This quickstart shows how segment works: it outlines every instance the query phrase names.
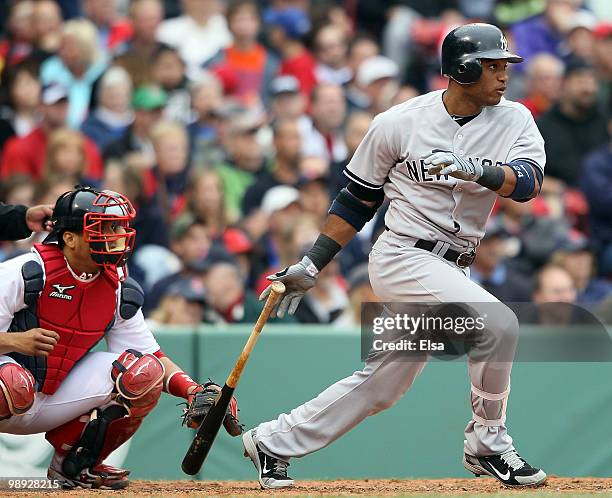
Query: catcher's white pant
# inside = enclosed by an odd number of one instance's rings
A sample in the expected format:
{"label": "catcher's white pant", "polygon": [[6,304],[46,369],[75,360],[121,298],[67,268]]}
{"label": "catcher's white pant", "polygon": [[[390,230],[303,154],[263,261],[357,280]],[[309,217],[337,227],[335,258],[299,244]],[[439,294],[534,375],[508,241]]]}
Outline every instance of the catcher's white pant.
{"label": "catcher's white pant", "polygon": [[[398,358],[398,353],[376,355],[367,361],[363,369],[334,384],[313,399],[274,420],[260,424],[256,431],[257,442],[271,455],[287,460],[292,457],[301,457],[325,447],[354,427],[365,418],[394,405],[410,387],[425,365],[428,357],[424,354],[407,361],[406,357]],[[494,328],[504,337],[505,358],[512,358],[518,334],[518,322],[514,314],[494,297],[468,278],[468,272],[429,252],[413,248],[392,232],[387,231],[379,239],[370,253],[369,273],[373,290],[382,301],[429,302],[456,302],[485,303],[481,313],[487,313],[487,303],[495,303],[497,314],[486,321],[488,331]],[[468,370],[472,385],[471,396],[473,415],[465,430],[464,448],[467,453],[477,456],[500,454],[514,448],[505,425],[505,410],[510,382],[511,362],[477,362],[469,360]]]}
{"label": "catcher's white pant", "polygon": [[[110,374],[113,361],[118,358],[119,354],[104,352],[93,352],[88,354],[78,362],[65,378],[56,392],[50,395],[37,392],[32,406],[28,412],[19,416],[13,416],[0,422],[0,433],[31,434],[46,432],[59,426],[79,416],[105,404],[111,400],[113,385]],[[15,361],[11,358],[0,354],[0,364]]]}

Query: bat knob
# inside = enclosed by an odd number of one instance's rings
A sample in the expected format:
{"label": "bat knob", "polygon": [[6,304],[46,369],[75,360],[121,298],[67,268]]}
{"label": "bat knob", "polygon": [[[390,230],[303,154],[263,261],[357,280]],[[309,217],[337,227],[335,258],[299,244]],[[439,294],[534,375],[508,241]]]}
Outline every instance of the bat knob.
{"label": "bat knob", "polygon": [[274,281],[271,285],[271,291],[277,294],[284,294],[286,290],[285,286],[282,282],[278,281]]}

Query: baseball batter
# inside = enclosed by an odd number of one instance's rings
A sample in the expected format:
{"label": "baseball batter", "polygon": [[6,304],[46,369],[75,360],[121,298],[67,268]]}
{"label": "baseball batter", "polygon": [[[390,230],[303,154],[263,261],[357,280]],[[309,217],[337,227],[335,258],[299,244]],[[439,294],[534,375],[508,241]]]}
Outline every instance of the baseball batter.
{"label": "baseball batter", "polygon": [[[146,324],[140,308],[144,295],[135,280],[125,277],[124,266],[133,248],[135,231],[130,225],[136,214],[128,199],[115,192],[78,188],[62,195],[57,201],[52,215],[53,229],[42,245],[37,243],[31,253],[0,263],[0,433],[31,434],[43,432],[55,450],[48,472],[49,478],[58,480],[65,489],[75,487],[117,489],[127,487],[129,471],[103,464],[104,459],[137,431],[145,417],[156,406],[162,391],[186,399],[185,422],[191,427],[197,427],[212,404],[220,388],[212,383],[201,386],[193,380],[164,354]],[[237,436],[242,431],[235,416],[237,408],[234,399],[225,420],[227,431]],[[106,339],[108,352],[89,352],[102,337]]]}
{"label": "baseball batter", "polygon": [[[486,24],[468,24],[449,32],[442,45],[442,73],[450,78],[447,90],[425,94],[394,107],[376,117],[345,171],[350,183],[333,201],[323,231],[307,255],[299,262],[268,278],[282,281],[288,289],[277,310],[278,315],[294,313],[304,293],[314,286],[317,275],[334,256],[374,215],[386,195],[391,204],[385,218],[387,228],[370,253],[369,271],[372,287],[381,301],[495,303],[500,311],[486,321],[488,336],[501,338],[498,347],[512,353],[516,345],[519,324],[514,314],[493,296],[468,279],[469,269],[497,195],[523,203],[539,194],[545,163],[544,142],[529,111],[523,105],[502,98],[508,82],[508,64],[522,62],[522,58],[508,51],[506,39],[497,27]],[[272,421],[261,424],[243,435],[245,452],[257,468],[260,485],[266,489],[293,485],[287,474],[288,460],[320,450],[350,430],[367,417],[392,406],[409,388],[428,360],[426,352],[416,361],[398,361],[397,353],[370,354],[363,369],[329,387],[315,398]],[[465,430],[463,465],[476,475],[490,475],[509,487],[535,486],[545,482],[546,473],[528,464],[517,452],[505,424],[506,404],[510,388],[511,362],[473,361],[468,362],[472,416]]]}

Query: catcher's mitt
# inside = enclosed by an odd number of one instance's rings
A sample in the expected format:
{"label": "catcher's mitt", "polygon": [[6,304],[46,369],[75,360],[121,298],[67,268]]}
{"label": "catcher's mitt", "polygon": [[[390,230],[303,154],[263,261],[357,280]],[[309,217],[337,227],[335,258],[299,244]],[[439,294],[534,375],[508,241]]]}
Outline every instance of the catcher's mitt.
{"label": "catcher's mitt", "polygon": [[[213,405],[221,390],[220,386],[213,382],[208,382],[201,386],[200,390],[191,395],[183,412],[183,425],[196,429],[200,426],[206,415]],[[238,410],[236,398],[233,396],[228,408],[223,423],[226,430],[233,437],[241,435],[243,431],[243,427],[240,423],[237,414]]]}

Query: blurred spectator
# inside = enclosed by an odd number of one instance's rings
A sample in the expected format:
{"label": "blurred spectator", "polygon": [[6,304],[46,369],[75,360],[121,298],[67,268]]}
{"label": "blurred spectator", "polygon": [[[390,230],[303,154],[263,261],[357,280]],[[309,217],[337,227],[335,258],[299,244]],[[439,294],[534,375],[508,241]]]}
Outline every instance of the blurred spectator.
{"label": "blurred spectator", "polygon": [[224,152],[220,143],[219,130],[224,118],[221,114],[223,103],[223,90],[220,82],[212,73],[202,72],[198,80],[191,85],[191,104],[196,117],[187,127],[190,143],[190,150],[191,160],[194,165],[209,166],[221,162],[224,158]]}
{"label": "blurred spectator", "polygon": [[268,37],[271,47],[281,55],[281,63],[279,71],[280,75],[292,75],[299,81],[301,93],[308,99],[317,82],[315,72],[316,62],[313,56],[307,49],[303,41],[310,28],[310,20],[303,10],[293,7],[288,7],[281,9],[273,8],[267,11],[264,18],[268,28]]}
{"label": "blurred spectator", "polygon": [[110,161],[105,168],[103,185],[104,189],[123,193],[130,199],[136,210],[136,218],[131,224],[136,230],[135,252],[139,252],[144,246],[153,245],[167,247],[169,246],[168,226],[160,207],[156,204],[155,200],[148,197],[145,192],[145,188],[141,172],[115,161]]}
{"label": "blurred spectator", "polygon": [[566,303],[575,303],[577,296],[575,285],[571,276],[565,269],[558,265],[554,264],[550,264],[543,267],[537,274],[533,297],[534,302],[539,304],[559,302]]}
{"label": "blurred spectator", "polygon": [[161,0],[131,0],[129,10],[129,14],[133,32],[132,38],[118,48],[115,63],[125,68],[129,73],[135,88],[152,82],[151,69],[153,58],[162,45],[156,39],[157,30],[163,19],[163,6]]}
{"label": "blurred spectator", "polygon": [[510,269],[506,263],[508,249],[506,243],[507,235],[502,227],[497,223],[493,222],[488,226],[485,234],[479,246],[474,263],[470,270],[470,278],[487,291],[504,303],[517,302],[529,302],[531,295],[531,288],[524,276]]}
{"label": "blurred spectator", "polygon": [[107,68],[107,62],[105,54],[99,50],[95,25],[84,19],[67,21],[63,26],[61,43],[58,55],[49,58],[41,66],[41,80],[44,84],[59,83],[67,89],[69,104],[67,120],[67,124],[73,128],[79,128],[87,116],[92,102],[92,92],[94,84]]}
{"label": "blurred spectator", "polygon": [[166,293],[156,309],[152,311],[147,322],[152,327],[163,325],[169,325],[196,326],[203,322],[206,301],[206,295],[204,289],[204,285],[201,279],[196,277],[190,278],[185,277],[170,285]]}
{"label": "blurred spectator", "polygon": [[335,197],[341,189],[345,187],[348,182],[347,178],[343,172],[361,142],[365,136],[373,119],[373,115],[367,112],[355,111],[349,115],[346,123],[345,134],[345,139],[348,151],[347,157],[342,161],[335,161],[331,164],[330,171],[330,193]]}
{"label": "blurred spectator", "polygon": [[85,177],[86,168],[85,137],[80,132],[67,128],[60,128],[50,133],[47,150],[44,173],[44,177],[55,177],[59,176],[70,179],[74,185],[88,185],[96,187],[98,186],[95,181]]}
{"label": "blurred spectator", "polygon": [[327,159],[319,156],[302,156],[300,159],[299,166],[300,176],[304,179],[315,179],[321,177],[327,177],[329,174],[329,163]]}
{"label": "blurred spectator", "polygon": [[421,95],[418,89],[411,85],[402,85],[397,91],[393,97],[391,101],[391,107],[405,102],[415,97]]}
{"label": "blurred spectator", "polygon": [[364,60],[380,55],[380,50],[378,44],[374,39],[366,36],[358,36],[352,40],[349,46],[348,59],[348,63],[353,79],[356,75],[359,67]]}
{"label": "blurred spectator", "polygon": [[320,27],[320,26],[331,25],[339,29],[342,35],[348,40],[354,35],[354,21],[351,17],[350,9],[345,8],[346,6],[341,3],[336,3],[327,1],[321,2],[307,2],[296,1],[291,3],[298,7],[302,4],[302,9],[308,11],[312,25]]}
{"label": "blurred spectator", "polygon": [[561,248],[553,256],[551,261],[556,264],[562,267],[572,276],[577,293],[577,297],[576,302],[589,307],[593,307],[608,297],[612,292],[612,283],[595,277],[594,272],[595,261],[591,246],[586,237],[577,232],[571,232],[569,236]]}
{"label": "blurred spectator", "polygon": [[158,87],[151,85],[147,85],[137,88],[134,92],[132,98],[132,107],[134,111],[134,121],[126,130],[120,138],[110,143],[104,151],[104,160],[115,159],[124,161],[129,165],[141,170],[145,170],[153,167],[155,159],[150,136],[151,129],[162,116],[162,111],[167,101],[167,94]]}
{"label": "blurred spectator", "polygon": [[97,89],[98,95],[98,106],[88,117],[81,127],[82,131],[95,142],[100,150],[105,150],[108,145],[122,137],[135,118],[131,108],[132,88],[130,77],[126,70],[117,66],[108,69],[101,78]]}
{"label": "blurred spectator", "polygon": [[21,137],[31,132],[38,123],[38,116],[37,112],[40,102],[41,86],[38,80],[38,69],[35,63],[29,62],[25,62],[11,66],[5,70],[2,88],[7,104],[0,109],[0,150],[2,150],[6,141],[16,135]]}
{"label": "blurred spectator", "polygon": [[264,159],[261,147],[258,142],[256,136],[261,124],[261,119],[253,113],[243,113],[234,117],[230,121],[225,147],[228,155],[227,162],[219,164],[216,168],[222,180],[226,210],[230,222],[234,222],[240,217],[242,200],[248,187],[255,182],[257,174],[262,171],[264,164]]}
{"label": "blurred spectator", "polygon": [[250,238],[243,229],[235,227],[230,227],[225,230],[220,240],[229,254],[233,256],[236,260],[240,270],[242,279],[251,289],[252,268],[253,270],[252,262],[254,250],[254,246]]}
{"label": "blurred spectator", "polygon": [[270,87],[270,104],[269,113],[272,120],[281,119],[297,119],[303,117],[306,105],[306,99],[300,92],[300,88],[299,81],[293,76],[288,75],[286,76],[279,76],[272,81]]}
{"label": "blurred spectator", "polygon": [[349,305],[343,312],[334,322],[334,326],[339,327],[351,327],[360,326],[361,322],[361,317],[362,303],[375,302],[380,301],[374,293],[370,284],[367,264],[361,264],[352,269],[347,278],[347,282]]}
{"label": "blurred spectator", "polygon": [[[57,129],[65,126],[68,108],[67,101],[67,91],[61,85],[53,84],[43,88],[41,96],[42,103],[39,107],[41,118],[41,124],[28,134],[22,137],[13,137],[6,142],[2,156],[1,177],[7,178],[14,174],[27,174],[37,181],[42,177],[45,163],[47,143],[50,134]],[[87,139],[85,144],[87,176],[95,181],[101,177],[103,168],[99,152],[96,146],[91,140]]]}
{"label": "blurred spectator", "polygon": [[[544,13],[529,18],[512,25],[511,32],[516,50],[526,61],[530,61],[534,56],[540,53],[547,53],[563,58],[565,49],[563,37],[572,20],[578,13],[583,0],[546,0],[546,7]],[[521,71],[525,69],[518,65],[516,70]]]}
{"label": "blurred spectator", "polygon": [[547,159],[546,174],[562,180],[570,187],[576,186],[580,177],[582,163],[585,155],[593,148],[608,141],[607,120],[597,107],[597,82],[593,68],[581,59],[575,59],[568,62],[564,76],[561,95],[558,103],[540,117],[537,123],[544,140]]}
{"label": "blurred spectator", "polygon": [[348,152],[346,144],[344,140],[343,127],[346,116],[346,104],[342,87],[336,84],[322,83],[313,88],[312,99],[311,122],[305,122],[301,129],[302,139],[302,152],[304,156],[314,156],[323,158],[329,163],[346,159]]}
{"label": "blurred spectator", "polygon": [[263,198],[270,189],[278,185],[296,186],[299,178],[299,164],[301,153],[301,138],[297,120],[284,119],[276,121],[273,126],[274,134],[274,146],[275,152],[270,170],[263,172],[258,178],[246,191],[241,204],[242,213],[247,216],[255,209],[260,207]]}
{"label": "blurred spectator", "polygon": [[[255,293],[261,293],[269,282],[264,278],[269,274],[279,270],[283,267],[289,265],[299,254],[299,247],[291,239],[294,232],[298,230],[297,223],[301,225],[299,230],[305,230],[310,226],[315,239],[318,228],[317,224],[309,217],[301,220],[302,211],[299,201],[299,191],[291,186],[280,185],[270,189],[263,198],[260,212],[256,213],[264,220],[263,228],[257,232],[253,231],[249,225],[245,223],[245,228],[249,231],[249,235],[264,252],[260,254],[262,267],[267,268],[256,282]],[[308,240],[302,242],[306,244]]]}
{"label": "blurred spectator", "polygon": [[155,198],[156,202],[160,207],[166,220],[171,220],[180,214],[185,206],[186,200],[184,195],[189,172],[189,149],[188,138],[185,128],[179,123],[168,121],[159,121],[152,128],[150,134],[156,160],[156,166],[146,172],[146,191]]}
{"label": "blurred spectator", "polygon": [[513,258],[507,262],[512,271],[525,275],[531,275],[549,261],[551,255],[559,246],[566,237],[568,232],[569,226],[564,218],[556,219],[543,216],[537,216],[534,207],[534,201],[519,203],[511,199],[500,197],[497,201],[498,212],[497,217],[502,228],[508,233],[511,238],[508,242],[509,248],[513,246]]}
{"label": "blurred spectator", "polygon": [[554,264],[545,265],[536,275],[533,297],[533,302],[537,304],[535,322],[542,325],[562,325],[571,323],[576,313],[577,309],[573,306],[576,302],[577,296],[577,292],[571,276],[564,268]]}
{"label": "blurred spectator", "polygon": [[333,322],[339,318],[348,305],[348,297],[344,286],[340,285],[338,280],[339,274],[337,261],[331,261],[319,274],[315,286],[305,295],[297,309],[295,316],[300,323],[311,323],[328,324]]}
{"label": "blurred spectator", "polygon": [[35,187],[31,179],[24,175],[16,175],[1,184],[0,198],[4,204],[18,205],[33,206]]}
{"label": "blurred spectator", "polygon": [[608,109],[612,108],[612,22],[603,22],[596,28],[595,33],[596,38],[595,45],[595,62],[599,76],[600,92],[602,96],[602,101],[607,102]]}
{"label": "blurred spectator", "polygon": [[346,98],[349,110],[358,109],[362,110],[367,108],[369,104],[367,97],[356,83],[356,78],[358,70],[361,65],[365,60],[373,58],[379,55],[379,48],[375,40],[368,37],[357,37],[351,44],[349,50],[349,57],[348,61],[352,74],[352,79],[346,87]]}
{"label": "blurred spectator", "polygon": [[[586,157],[580,181],[580,185],[589,205],[589,213],[591,225],[591,236],[594,246],[603,255],[612,250],[612,141],[594,150]],[[601,260],[600,264],[602,273],[612,273],[612,267]],[[608,121],[608,128],[612,137],[612,116]]]}
{"label": "blurred spectator", "polygon": [[597,19],[591,12],[585,11],[578,11],[571,19],[566,26],[565,39],[566,49],[571,56],[582,58],[592,64],[595,57],[594,49],[595,41],[594,30],[597,24]]}
{"label": "blurred spectator", "polygon": [[382,56],[375,56],[362,62],[357,71],[355,82],[355,89],[359,91],[361,95],[359,101],[350,102],[356,107],[362,110],[367,110],[375,114],[385,111],[390,107],[393,98],[399,89],[399,85],[398,81],[399,71],[397,64],[390,59]]}
{"label": "blurred spectator", "polygon": [[299,182],[298,187],[300,194],[300,203],[304,212],[311,215],[322,225],[327,216],[332,200],[330,196],[329,185],[329,179],[325,176],[316,176],[311,178],[304,178]]}
{"label": "blurred spectator", "polygon": [[535,56],[527,65],[526,70],[526,96],[520,102],[530,110],[534,118],[538,118],[543,113],[549,110],[551,106],[557,102],[561,94],[561,90],[564,68],[562,61],[554,56],[544,53]]}
{"label": "blurred spectator", "polygon": [[213,239],[222,235],[227,225],[227,216],[225,210],[225,206],[221,179],[217,171],[210,169],[205,169],[200,167],[193,170],[190,177],[186,193],[187,199],[187,208],[189,212],[197,221],[206,227],[209,238]]}
{"label": "blurred spectator", "polygon": [[207,235],[206,227],[198,222],[190,215],[185,215],[174,222],[171,227],[170,234],[170,249],[180,259],[181,267],[179,271],[171,274],[157,281],[145,296],[145,312],[149,312],[156,308],[170,286],[185,277],[191,278],[201,276],[203,272],[202,264],[211,250],[211,240]]}
{"label": "blurred spectator", "polygon": [[222,14],[218,0],[181,0],[183,15],[175,18],[164,20],[157,31],[158,40],[177,49],[181,57],[187,65],[189,71],[195,72],[221,49],[229,45],[232,39],[225,18]]}
{"label": "blurred spectator", "polygon": [[36,183],[36,187],[34,193],[34,204],[54,204],[61,195],[66,192],[74,189],[74,184],[71,178],[59,176],[49,176]]}
{"label": "blurred spectator", "polygon": [[10,8],[5,36],[0,42],[0,69],[16,64],[25,60],[32,52],[35,32],[33,23],[34,7],[34,2],[30,0],[21,0],[23,1],[13,3]]}
{"label": "blurred spectator", "polygon": [[117,10],[117,0],[82,0],[82,7],[85,17],[91,21],[95,25],[98,35],[99,45],[109,51],[112,51],[130,38],[132,34],[132,28],[129,22],[125,19],[120,19]]}
{"label": "blurred spectator", "polygon": [[187,87],[187,78],[185,72],[186,68],[184,63],[177,51],[169,47],[161,47],[154,57],[152,74],[154,83],[160,87],[166,92],[168,99],[164,111],[164,116],[166,119],[173,120],[186,124],[190,121],[191,113],[190,91]]}
{"label": "blurred spectator", "polygon": [[220,321],[226,323],[247,323],[256,321],[262,308],[256,297],[250,290],[246,290],[240,273],[240,269],[237,265],[226,262],[220,262],[211,266],[208,270],[205,277],[205,285],[208,302],[218,316]]}
{"label": "blurred spectator", "polygon": [[52,0],[37,0],[34,6],[33,18],[37,52],[38,58],[45,59],[54,54],[59,50],[61,42],[61,34],[63,21],[61,10],[56,1]]}
{"label": "blurred spectator", "polygon": [[316,77],[318,82],[322,82],[343,85],[347,84],[352,78],[352,72],[348,65],[347,57],[348,53],[348,42],[341,27],[333,24],[327,24],[322,26],[315,32],[314,37],[315,54],[317,61],[317,65],[315,71]]}
{"label": "blurred spectator", "polygon": [[259,9],[256,0],[233,0],[229,5],[226,14],[228,25],[233,38],[233,43],[222,50],[206,64],[212,69],[224,83],[225,94],[236,99],[247,107],[255,106],[262,102],[267,102],[267,93],[270,83],[278,70],[279,60],[257,41],[261,28]]}
{"label": "blurred spectator", "polygon": [[260,252],[255,255],[259,258],[256,262],[257,276],[255,283],[255,292],[258,296],[269,284],[267,276],[290,265],[292,261],[299,259],[302,248],[316,239],[320,228],[317,222],[312,216],[304,214],[299,203],[299,193],[291,187],[279,186],[271,189],[272,194],[265,196],[261,213],[268,217],[268,231],[256,241],[255,248]]}

